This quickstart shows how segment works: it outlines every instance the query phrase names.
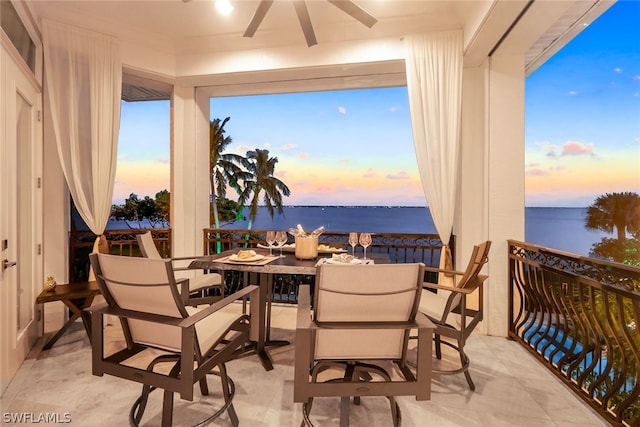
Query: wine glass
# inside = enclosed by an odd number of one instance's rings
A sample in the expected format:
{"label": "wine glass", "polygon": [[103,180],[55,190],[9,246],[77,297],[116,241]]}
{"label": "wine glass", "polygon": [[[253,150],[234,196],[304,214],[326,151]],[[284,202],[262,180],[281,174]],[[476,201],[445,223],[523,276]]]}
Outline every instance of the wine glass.
{"label": "wine glass", "polygon": [[269,248],[269,255],[272,256],[272,246],[276,241],[276,232],[274,231],[267,231],[266,236],[266,242]]}
{"label": "wine glass", "polygon": [[352,256],[356,257],[355,256],[355,246],[359,245],[358,244],[358,233],[356,232],[350,232],[349,235],[349,244],[352,248]]}
{"label": "wine glass", "polygon": [[361,233],[359,237],[359,242],[362,247],[363,245],[364,251],[364,255],[363,259],[367,260],[366,256],[366,253],[367,247],[371,245],[372,241],[371,234],[369,233]]}
{"label": "wine glass", "polygon": [[282,251],[282,247],[286,244],[287,240],[287,235],[285,231],[277,231],[275,234],[275,241],[280,249],[280,257],[283,257]]}

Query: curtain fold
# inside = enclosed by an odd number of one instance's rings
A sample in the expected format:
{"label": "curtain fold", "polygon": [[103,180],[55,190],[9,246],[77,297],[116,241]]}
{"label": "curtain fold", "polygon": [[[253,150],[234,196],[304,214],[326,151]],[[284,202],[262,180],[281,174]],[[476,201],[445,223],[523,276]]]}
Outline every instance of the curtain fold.
{"label": "curtain fold", "polygon": [[[463,62],[463,35],[461,30],[405,36],[407,87],[415,151],[422,184],[433,221],[443,244],[448,245],[452,231],[455,209],[458,176]],[[448,246],[443,249],[440,266],[451,268],[452,264],[451,254]]]}
{"label": "curtain fold", "polygon": [[111,37],[48,20],[43,20],[44,62],[52,121],[59,156],[65,178],[78,211],[91,230],[99,236],[103,233],[110,215],[117,160],[117,152],[119,132],[122,78],[122,68],[118,41]]}

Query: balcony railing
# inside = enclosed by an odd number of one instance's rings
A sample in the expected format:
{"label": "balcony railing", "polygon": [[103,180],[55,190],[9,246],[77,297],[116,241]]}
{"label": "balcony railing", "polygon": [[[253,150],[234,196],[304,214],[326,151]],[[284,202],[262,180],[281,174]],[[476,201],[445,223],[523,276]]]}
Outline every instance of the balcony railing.
{"label": "balcony railing", "polygon": [[[136,256],[141,256],[140,250],[137,243],[136,235],[151,231],[158,250],[163,257],[171,257],[171,229],[165,228],[161,229],[140,229],[106,230],[104,233],[108,242],[110,253],[115,255]],[[91,253],[96,237],[91,231],[71,231],[70,236],[69,277],[72,282],[86,281],[88,279],[90,266],[89,261],[89,254]]]}
{"label": "balcony railing", "polygon": [[[408,262],[422,262],[430,266],[438,266],[442,244],[437,234],[410,234],[378,233],[373,235],[372,245],[368,248],[368,252],[387,253],[393,263]],[[127,229],[105,231],[110,251],[114,255],[141,256],[135,235],[148,231],[152,232],[155,243],[163,257],[171,257],[171,229]],[[203,230],[205,255],[217,253],[224,250],[242,247],[254,247],[265,242],[266,230],[216,229],[207,228]],[[88,256],[92,249],[96,236],[89,231],[75,231],[70,234],[70,277],[72,281],[86,281],[89,274],[89,261]],[[274,301],[297,303],[298,284],[303,283],[312,283],[312,279],[305,276],[277,275],[274,281]],[[347,247],[348,233],[338,232],[330,232],[320,235],[320,243]],[[242,276],[227,271],[226,283],[229,293],[243,286]],[[452,237],[450,246],[454,252],[454,238]],[[437,278],[427,277],[432,281]]]}
{"label": "balcony railing", "polygon": [[640,268],[596,260],[521,242],[509,240],[509,270],[510,284],[509,337],[519,342],[612,424],[640,426],[640,385],[638,381],[640,357]]}
{"label": "balcony railing", "polygon": [[[372,233],[372,244],[368,249],[368,253],[387,253],[392,263],[421,262],[429,266],[438,266],[440,255],[443,244],[437,234]],[[214,254],[229,249],[247,247],[255,247],[259,244],[265,245],[266,230],[221,229],[205,228],[203,232],[203,246],[206,254]],[[298,287],[301,283],[313,285],[313,277],[297,275],[274,275],[274,285],[273,300],[277,302],[297,303]],[[348,232],[326,232],[319,236],[319,243],[348,248]],[[243,275],[228,271],[225,280],[229,293],[243,286]],[[452,236],[450,244],[453,254],[455,240]],[[288,235],[289,243],[293,243],[293,237]],[[437,280],[432,277],[426,277],[430,280]],[[356,253],[363,249],[359,248]]]}

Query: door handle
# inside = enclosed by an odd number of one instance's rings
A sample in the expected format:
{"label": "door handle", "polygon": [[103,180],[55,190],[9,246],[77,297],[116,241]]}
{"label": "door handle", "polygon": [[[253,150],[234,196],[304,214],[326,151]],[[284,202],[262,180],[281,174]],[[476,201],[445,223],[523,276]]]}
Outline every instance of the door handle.
{"label": "door handle", "polygon": [[14,262],[11,262],[6,259],[5,258],[2,262],[2,271],[6,270],[7,268],[15,266],[18,263]]}

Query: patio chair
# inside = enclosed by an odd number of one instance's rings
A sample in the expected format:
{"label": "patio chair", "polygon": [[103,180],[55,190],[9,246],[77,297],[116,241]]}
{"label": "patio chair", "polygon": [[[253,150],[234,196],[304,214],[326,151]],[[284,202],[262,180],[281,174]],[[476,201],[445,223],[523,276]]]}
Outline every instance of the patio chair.
{"label": "patio chair", "polygon": [[[481,268],[487,263],[491,242],[487,241],[474,247],[468,266],[464,272],[426,267],[425,271],[434,272],[451,277],[451,285],[445,285],[425,282],[419,306],[419,310],[426,315],[436,325],[435,336],[435,347],[437,359],[442,359],[441,344],[446,345],[458,351],[461,364],[461,368],[444,370],[433,369],[433,373],[448,375],[464,373],[470,389],[475,391],[475,386],[469,372],[469,359],[464,350],[465,343],[476,326],[483,318],[483,282],[487,279],[486,275],[480,275]],[[471,308],[468,304],[468,296],[477,292],[477,308]],[[442,337],[447,338],[455,342],[443,340]]]}
{"label": "patio chair", "polygon": [[[249,286],[211,305],[202,308],[186,307],[180,296],[170,260],[96,254],[90,254],[90,260],[101,292],[107,303],[99,307],[90,308],[92,320],[92,371],[95,376],[111,375],[143,384],[141,396],[133,403],[129,416],[131,425],[138,425],[144,413],[150,393],[158,388],[164,390],[162,413],[162,427],[171,426],[173,416],[173,394],[178,393],[183,400],[193,401],[194,383],[199,383],[202,395],[208,395],[207,374],[220,376],[224,404],[202,423],[227,412],[234,426],[239,424],[232,402],[236,386],[228,376],[225,363],[243,350],[249,339],[249,317],[227,306],[234,300],[246,297],[257,290],[257,286]],[[118,316],[122,326],[126,345],[105,355],[104,319],[106,315]],[[156,370],[157,365],[168,368]]]}
{"label": "patio chair", "polygon": [[[312,425],[309,415],[314,397],[340,396],[340,426],[348,426],[351,396],[358,406],[361,396],[386,396],[389,400],[394,427],[401,421],[400,409],[395,401],[395,396],[412,395],[418,400],[430,400],[433,326],[425,316],[417,311],[424,273],[424,264],[410,264],[346,265],[321,265],[316,276],[313,317],[311,317],[309,285],[300,286],[296,333],[294,387],[294,401],[303,403],[303,425]],[[411,329],[418,329],[418,362],[415,376],[406,363],[407,345]]]}
{"label": "patio chair", "polygon": [[[180,293],[185,305],[189,305],[196,306],[200,304],[210,304],[224,298],[224,285],[222,277],[219,273],[209,273],[199,276],[190,278],[186,281],[179,280],[181,284]],[[154,259],[162,259],[162,258],[153,240],[151,232],[148,231],[144,233],[136,235],[139,247],[144,257]],[[175,264],[181,261],[194,260],[197,256],[187,256],[185,257],[175,257],[170,259],[174,264],[174,271],[182,271],[193,270],[186,267],[180,267]],[[219,295],[215,294],[214,290],[218,291]]]}

